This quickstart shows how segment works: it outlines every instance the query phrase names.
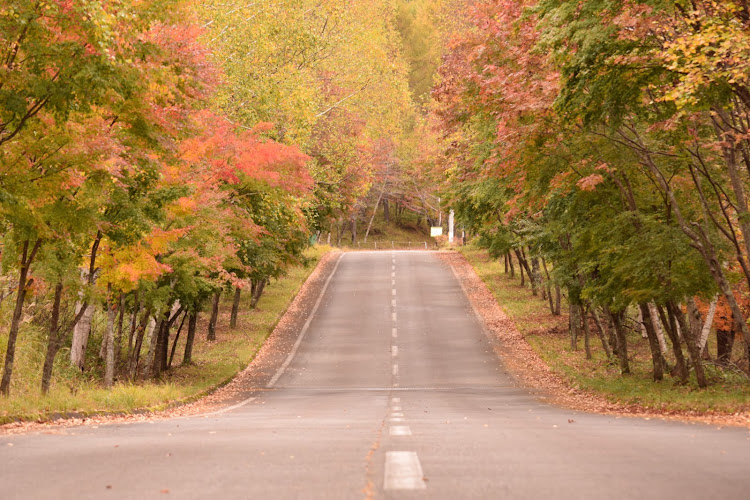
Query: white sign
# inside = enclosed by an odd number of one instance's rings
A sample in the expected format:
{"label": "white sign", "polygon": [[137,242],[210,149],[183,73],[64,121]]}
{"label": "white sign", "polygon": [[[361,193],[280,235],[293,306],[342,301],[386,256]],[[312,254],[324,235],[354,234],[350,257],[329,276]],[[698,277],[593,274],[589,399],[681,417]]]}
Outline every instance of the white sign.
{"label": "white sign", "polygon": [[440,226],[435,226],[431,227],[431,237],[433,237],[442,236],[443,232],[443,228]]}

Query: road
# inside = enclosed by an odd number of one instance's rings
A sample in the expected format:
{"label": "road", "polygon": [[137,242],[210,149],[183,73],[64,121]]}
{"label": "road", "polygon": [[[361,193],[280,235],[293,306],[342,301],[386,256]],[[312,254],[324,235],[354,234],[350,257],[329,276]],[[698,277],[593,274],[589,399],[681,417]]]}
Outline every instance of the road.
{"label": "road", "polygon": [[585,414],[543,404],[506,374],[452,272],[431,252],[361,252],[342,255],[292,356],[279,368],[268,387],[247,394],[246,403],[220,414],[134,424],[70,428],[60,434],[0,436],[0,498],[212,498],[335,499],[396,498],[460,499],[465,498],[697,498],[748,498],[750,490],[750,435],[749,430]]}

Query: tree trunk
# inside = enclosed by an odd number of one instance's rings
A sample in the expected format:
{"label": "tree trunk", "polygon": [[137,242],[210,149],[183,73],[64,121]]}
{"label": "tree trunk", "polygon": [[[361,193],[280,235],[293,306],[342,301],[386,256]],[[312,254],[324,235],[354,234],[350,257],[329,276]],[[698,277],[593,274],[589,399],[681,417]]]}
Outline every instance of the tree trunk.
{"label": "tree trunk", "polygon": [[344,228],[344,222],[343,217],[339,217],[336,227],[337,229],[337,237],[336,246],[340,248],[342,245],[343,234]]}
{"label": "tree trunk", "polygon": [[703,318],[693,298],[691,297],[686,300],[687,318],[688,327],[690,328],[692,336],[696,339],[696,346],[701,336],[703,324]]}
{"label": "tree trunk", "polygon": [[585,308],[578,306],[582,311],[581,317],[583,326],[584,336],[584,342],[586,357],[586,359],[592,359],[592,354],[590,344],[590,327],[587,315]]}
{"label": "tree trunk", "polygon": [[679,339],[676,332],[676,321],[668,307],[667,314],[666,316],[661,306],[657,306],[657,309],[664,328],[672,344],[676,364],[675,367],[675,371],[682,384],[687,383],[688,377],[688,373],[687,368]]}
{"label": "tree trunk", "polygon": [[61,327],[59,317],[61,296],[63,287],[62,283],[58,283],[55,292],[55,297],[53,303],[52,317],[46,354],[42,373],[41,390],[43,394],[47,393],[49,389],[54,366],[54,361],[57,353],[64,343],[68,332],[80,321],[84,311],[80,311],[69,324]]}
{"label": "tree trunk", "polygon": [[513,250],[517,258],[519,265],[519,271],[521,279],[521,287],[525,286],[524,268],[520,251],[517,249]]}
{"label": "tree trunk", "polygon": [[151,310],[147,307],[141,319],[135,335],[135,342],[133,350],[131,352],[129,360],[129,371],[131,380],[137,377],[140,354],[144,338],[146,335],[146,331],[151,322]]}
{"label": "tree trunk", "polygon": [[640,308],[637,310],[638,316],[638,321],[637,319],[641,332],[641,334],[642,338],[647,339],[648,337],[648,333],[646,328],[645,323],[644,317]]}
{"label": "tree trunk", "polygon": [[511,278],[514,278],[515,276],[515,270],[512,256],[509,251],[507,255],[508,257],[508,263],[509,265]]}
{"label": "tree trunk", "polygon": [[543,294],[544,296],[544,291],[542,287],[541,288],[542,280],[538,257],[532,257],[531,260],[532,281],[533,285],[532,289],[534,296],[537,289],[542,288]]}
{"label": "tree trunk", "polygon": [[218,291],[214,293],[212,305],[212,310],[208,326],[208,330],[207,341],[216,341],[216,326],[218,318],[219,310],[219,304],[222,292]]}
{"label": "tree trunk", "polygon": [[507,274],[508,274],[509,270],[508,263],[508,255],[507,251],[504,255],[504,273]]}
{"label": "tree trunk", "polygon": [[731,361],[731,357],[734,341],[735,332],[731,330],[716,329],[717,349],[717,362],[723,366],[729,366]]}
{"label": "tree trunk", "polygon": [[27,290],[34,280],[28,279],[30,267],[41,245],[41,239],[37,239],[31,252],[29,252],[29,241],[24,241],[22,254],[21,265],[19,272],[18,289],[14,311],[12,316],[6,351],[4,367],[2,379],[0,383],[0,393],[7,396],[10,391],[10,385],[15,354],[15,348],[23,310],[23,306]]}
{"label": "tree trunk", "polygon": [[555,288],[555,310],[553,314],[556,316],[560,316],[561,314],[561,291],[560,286],[556,285]]}
{"label": "tree trunk", "polygon": [[105,374],[104,383],[105,387],[110,388],[113,386],[115,369],[114,342],[114,325],[116,317],[116,308],[110,299],[111,293],[111,285],[108,285],[107,300],[107,322],[103,342],[105,345]]}
{"label": "tree trunk", "polygon": [[659,381],[663,380],[664,365],[663,361],[663,357],[655,329],[654,328],[654,324],[649,307],[646,303],[640,303],[639,307],[643,321],[643,325],[646,331],[652,356],[653,370],[653,375],[654,381]]}
{"label": "tree trunk", "polygon": [[577,351],[577,342],[580,331],[581,320],[580,315],[580,305],[570,303],[569,306],[569,321],[570,343],[570,347],[572,351]]}
{"label": "tree trunk", "polygon": [[255,309],[263,293],[265,287],[269,279],[261,279],[256,283],[252,293],[251,302],[251,309]]}
{"label": "tree trunk", "polygon": [[[551,288],[551,278],[546,264],[546,260],[543,258],[541,259],[542,267],[544,270],[546,278],[546,295],[549,303],[550,311],[552,315],[560,315],[555,313],[556,312],[553,300]],[[559,286],[557,290],[559,301]],[[586,321],[585,316],[584,314],[584,321]]]}
{"label": "tree trunk", "polygon": [[54,364],[54,360],[61,343],[59,333],[59,324],[60,306],[63,287],[62,282],[59,282],[55,288],[47,348],[42,373],[41,390],[42,394],[48,394]]}
{"label": "tree trunk", "polygon": [[[164,315],[169,313],[163,313],[159,312],[149,323],[150,336],[147,336],[149,347],[147,354],[146,361],[143,366],[143,371],[142,375],[145,380],[151,377],[154,371],[155,360],[157,359],[160,336],[164,322]],[[158,317],[158,321],[154,319]],[[154,326],[152,329],[152,323]]]}
{"label": "tree trunk", "polygon": [[551,289],[548,285],[547,292],[547,300],[549,307],[551,315],[555,315],[555,309],[554,300],[552,294]]}
{"label": "tree trunk", "polygon": [[138,325],[138,314],[140,311],[140,306],[138,292],[136,289],[134,300],[133,310],[131,320],[128,341],[127,359],[129,364],[132,353],[136,329]]}
{"label": "tree trunk", "polygon": [[706,348],[707,340],[712,326],[715,315],[717,305],[718,301],[718,295],[716,295],[710,304],[706,319],[701,330],[699,340],[699,347],[702,353]]}
{"label": "tree trunk", "polygon": [[592,306],[591,312],[596,324],[597,328],[597,332],[601,342],[604,350],[608,359],[612,357],[612,352],[609,343],[606,338],[606,333],[599,317],[595,309]]}
{"label": "tree trunk", "polygon": [[177,300],[170,313],[165,319],[165,323],[162,330],[158,352],[159,355],[155,366],[158,368],[155,372],[155,377],[157,377],[169,367],[169,346],[170,334],[172,327],[178,318],[182,315],[184,309]]}
{"label": "tree trunk", "polygon": [[76,315],[81,309],[83,310],[82,319],[75,327],[73,333],[73,340],[70,353],[71,364],[77,367],[81,371],[85,371],[85,357],[87,344],[91,329],[91,323],[94,309],[94,305],[85,304],[80,302],[76,304]]}
{"label": "tree trunk", "polygon": [[369,221],[364,238],[364,242],[366,243],[368,238],[371,227],[377,212],[377,209],[379,205],[384,193],[385,185],[384,185],[378,198],[378,199],[375,204],[372,215]]}
{"label": "tree trunk", "polygon": [[382,203],[385,223],[390,223],[390,213],[389,200],[386,198],[382,200]]}
{"label": "tree trunk", "polygon": [[186,310],[183,315],[174,340],[169,358],[166,369],[168,370],[171,369],[177,346],[181,332],[185,322],[185,320],[189,313]]}
{"label": "tree trunk", "polygon": [[697,383],[700,388],[705,388],[707,384],[700,351],[693,331],[688,324],[684,314],[678,305],[672,302],[667,302],[667,307],[672,309],[673,314],[681,326],[685,340],[686,346],[695,370]]}
{"label": "tree trunk", "polygon": [[230,328],[235,329],[237,324],[237,320],[240,304],[241,294],[241,290],[239,287],[235,287],[235,290],[231,312],[230,321]]}
{"label": "tree trunk", "polygon": [[[70,353],[71,359],[71,364],[78,367],[82,372],[85,368],[85,356],[87,345],[91,330],[91,322],[94,309],[93,304],[87,304],[79,303],[75,306],[77,315],[80,307],[84,311],[81,319],[76,325],[73,332],[73,340]],[[90,256],[88,271],[84,271],[86,274],[87,282],[90,287],[95,283],[96,275],[96,261],[98,248],[103,234],[99,230],[92,245]]]}
{"label": "tree trunk", "polygon": [[125,295],[120,293],[119,306],[119,316],[116,334],[114,340],[114,350],[115,366],[116,372],[121,371],[122,359],[121,352],[125,310]]}
{"label": "tree trunk", "polygon": [[162,372],[166,368],[169,343],[169,335],[171,323],[170,313],[167,311],[161,321],[159,327],[155,332],[156,338],[156,344],[151,372],[151,376],[156,379],[159,378]]}
{"label": "tree trunk", "polygon": [[535,280],[534,275],[529,265],[528,259],[524,250],[521,246],[519,254],[518,252],[520,264],[523,268],[527,275],[531,284],[532,290],[532,295],[535,296],[537,295],[537,284]]}
{"label": "tree trunk", "polygon": [[352,237],[351,242],[354,246],[357,242],[357,219],[356,214],[352,216],[350,221],[351,235]]}
{"label": "tree trunk", "polygon": [[660,351],[663,357],[667,357],[668,349],[664,335],[664,331],[662,328],[662,324],[659,318],[659,313],[656,306],[653,302],[649,302],[648,305],[650,316],[654,330],[656,334],[659,345]]}
{"label": "tree trunk", "polygon": [[614,326],[617,342],[617,354],[620,362],[621,374],[629,374],[630,372],[627,344],[627,340],[624,328],[622,322],[623,316],[623,312],[616,313],[609,313]]}
{"label": "tree trunk", "polygon": [[190,313],[188,323],[188,330],[185,348],[182,365],[187,365],[192,363],[192,352],[199,312],[195,311]]}

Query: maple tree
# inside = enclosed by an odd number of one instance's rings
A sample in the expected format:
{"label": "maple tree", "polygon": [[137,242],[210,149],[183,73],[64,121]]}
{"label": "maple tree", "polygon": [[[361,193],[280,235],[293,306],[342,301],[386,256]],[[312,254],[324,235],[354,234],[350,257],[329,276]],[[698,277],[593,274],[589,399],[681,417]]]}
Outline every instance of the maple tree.
{"label": "maple tree", "polygon": [[[570,306],[572,348],[583,328],[588,347],[589,318],[595,321],[607,351],[616,353],[623,373],[630,371],[624,321],[636,312],[650,343],[656,380],[663,378],[667,349],[664,333],[671,340],[676,376],[684,383],[692,369],[700,386],[707,385],[700,352],[704,347],[709,305],[719,293],[723,320],[732,317],[732,330],[747,339],[747,212],[748,166],[744,133],[747,71],[744,53],[749,34],[746,2],[573,1],[561,0],[520,1],[496,0],[473,2],[466,7],[468,26],[452,38],[433,94],[437,102],[434,112],[444,132],[445,158],[437,168],[448,172],[445,190],[463,223],[481,236],[480,241],[512,266],[514,254],[523,280],[527,278],[555,310],[550,284],[563,287]],[[726,335],[727,322],[722,323],[716,335]]]}
{"label": "maple tree", "polygon": [[[293,206],[311,190],[306,157],[294,146],[283,145],[264,137],[271,128],[262,124],[248,131],[210,110],[222,72],[210,62],[189,2],[105,2],[87,7],[71,2],[18,2],[0,11],[3,58],[1,89],[4,104],[0,112],[1,217],[5,235],[2,248],[3,271],[17,270],[18,286],[5,357],[2,393],[10,391],[15,346],[27,294],[49,299],[51,314],[41,391],[49,391],[56,355],[73,333],[72,363],[83,369],[92,316],[102,308],[106,319],[101,352],[105,363],[104,384],[111,387],[116,377],[157,376],[172,363],[167,357],[170,326],[190,312],[189,334],[194,335],[196,315],[209,295],[229,284],[241,282],[240,273],[258,272],[259,263],[248,264],[248,246],[271,239],[280,258],[270,276],[278,275],[300,252],[306,239],[301,212]],[[121,355],[126,312],[132,316],[124,365]],[[258,193],[271,198],[261,211],[250,198]],[[266,209],[286,215],[269,218]],[[145,342],[148,346],[146,360],[140,354]],[[288,228],[300,229],[294,237]],[[191,360],[188,346],[184,358]]]}

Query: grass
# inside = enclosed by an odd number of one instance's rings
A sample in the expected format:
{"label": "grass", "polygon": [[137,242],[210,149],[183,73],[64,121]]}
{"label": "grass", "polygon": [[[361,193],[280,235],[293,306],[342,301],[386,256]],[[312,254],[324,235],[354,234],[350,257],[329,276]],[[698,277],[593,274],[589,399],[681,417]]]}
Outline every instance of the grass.
{"label": "grass", "polygon": [[[20,331],[10,397],[0,398],[0,423],[18,420],[45,420],[60,414],[78,413],[84,415],[115,412],[130,413],[139,410],[159,410],[179,402],[192,400],[228,381],[251,362],[261,345],[269,335],[323,254],[331,249],[326,246],[316,246],[307,251],[307,257],[312,260],[307,267],[293,267],[286,276],[274,281],[269,285],[255,310],[249,308],[250,295],[244,293],[236,330],[228,328],[231,299],[229,295],[223,297],[217,329],[217,342],[207,342],[204,335],[207,330],[207,314],[203,314],[199,322],[193,353],[193,365],[180,365],[184,344],[184,332],[177,348],[173,369],[161,380],[135,383],[118,383],[110,391],[100,385],[101,363],[96,355],[100,341],[102,325],[95,325],[89,345],[90,372],[81,373],[69,366],[67,348],[58,354],[52,386],[48,395],[41,397],[39,387],[45,342],[44,332],[28,323]],[[0,354],[4,355],[7,339],[7,328],[3,328],[0,338]],[[7,302],[1,312],[6,317]]]}
{"label": "grass", "polygon": [[[553,370],[566,378],[572,386],[595,393],[613,402],[637,406],[647,410],[670,412],[706,412],[733,413],[750,409],[750,380],[742,373],[723,369],[711,364],[705,365],[711,383],[707,389],[699,389],[693,377],[687,385],[680,385],[667,375],[663,381],[657,383],[652,380],[652,366],[648,342],[635,332],[628,335],[628,345],[632,374],[621,375],[617,364],[607,359],[599,340],[592,331],[591,345],[593,358],[587,361],[583,349],[583,339],[579,341],[579,350],[571,350],[566,316],[553,317],[544,301],[532,295],[529,288],[521,287],[519,277],[512,278],[504,273],[504,263],[490,259],[486,251],[470,245],[460,249],[490,290],[504,311],[512,318],[520,332],[532,347]],[[709,352],[715,352],[713,335],[709,343]],[[735,342],[738,356],[742,341]]]}

